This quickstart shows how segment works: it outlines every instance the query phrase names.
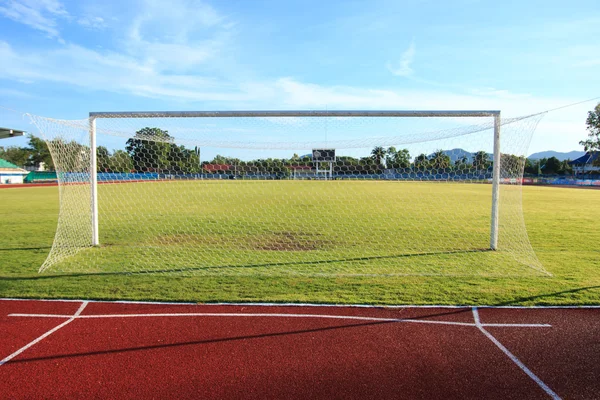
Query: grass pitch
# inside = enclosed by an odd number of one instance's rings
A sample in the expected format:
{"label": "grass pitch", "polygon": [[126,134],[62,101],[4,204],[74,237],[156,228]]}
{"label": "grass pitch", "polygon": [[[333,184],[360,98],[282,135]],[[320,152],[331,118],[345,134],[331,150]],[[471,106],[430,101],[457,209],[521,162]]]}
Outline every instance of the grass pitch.
{"label": "grass pitch", "polygon": [[[541,274],[517,274],[511,263],[497,263],[502,254],[469,251],[487,246],[489,238],[489,185],[470,185],[463,194],[454,187],[441,196],[422,193],[401,183],[371,182],[341,182],[348,197],[334,202],[336,192],[327,192],[334,182],[228,182],[220,184],[205,182],[201,186],[182,183],[102,185],[100,195],[102,208],[102,197],[121,199],[110,206],[114,217],[104,219],[100,227],[103,247],[82,252],[66,261],[68,274],[36,273],[49,252],[56,227],[58,207],[57,188],[25,188],[0,190],[0,297],[36,297],[194,301],[249,301],[396,304],[600,304],[600,230],[595,229],[600,191],[556,188],[523,187],[525,219],[532,244],[540,261],[552,277]],[[198,265],[218,268],[192,275],[122,274],[147,269],[154,259],[154,269],[167,269],[169,259],[182,268],[198,270]],[[179,185],[179,201],[189,206],[171,208],[151,202],[167,185]],[[161,222],[148,234],[134,228],[141,221],[148,224],[158,214]],[[457,215],[449,210],[466,198],[471,203],[469,214]],[[367,204],[364,214],[352,216],[344,205]],[[299,194],[316,185],[321,187],[307,203]],[[264,184],[279,185],[269,191],[270,202],[255,198],[265,194]],[[465,274],[464,265],[478,265],[481,273]],[[443,253],[462,246],[467,257]],[[283,224],[272,221],[270,216],[283,213],[286,217]],[[90,266],[91,255],[100,256],[101,264]],[[141,198],[148,202],[142,213],[136,203]],[[430,239],[430,243],[416,242],[417,237]],[[414,257],[425,249],[433,254]],[[137,196],[128,195],[124,190],[136,190]],[[352,239],[369,232],[360,242]],[[329,272],[326,276],[314,275],[316,271]],[[262,200],[262,208],[249,207]],[[449,215],[452,219],[426,217]],[[208,249],[198,257],[197,248]],[[199,193],[204,197],[202,202],[195,201]]]}
{"label": "grass pitch", "polygon": [[[53,250],[50,259],[61,261],[51,268],[55,272],[81,273],[85,272],[110,273],[160,271],[175,271],[198,275],[325,275],[338,277],[348,275],[484,275],[488,276],[531,275],[541,269],[530,248],[520,218],[520,199],[514,187],[502,187],[502,215],[500,251],[489,251],[490,229],[491,185],[431,182],[349,181],[254,181],[205,180],[191,181],[142,182],[99,186],[100,246],[73,254],[72,245],[77,239],[82,248],[90,245],[89,209],[86,205],[90,188],[70,185],[63,193],[63,199],[71,205],[68,230],[57,237],[68,239]],[[520,265],[514,257],[524,260]]]}

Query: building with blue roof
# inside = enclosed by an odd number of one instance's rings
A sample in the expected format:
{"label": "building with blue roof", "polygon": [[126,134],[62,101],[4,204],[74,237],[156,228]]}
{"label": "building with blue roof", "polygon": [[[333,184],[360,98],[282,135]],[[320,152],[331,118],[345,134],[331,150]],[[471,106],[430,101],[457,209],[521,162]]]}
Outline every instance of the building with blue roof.
{"label": "building with blue roof", "polygon": [[594,174],[600,174],[600,151],[589,151],[585,155],[574,160],[568,163],[572,166],[574,175]]}

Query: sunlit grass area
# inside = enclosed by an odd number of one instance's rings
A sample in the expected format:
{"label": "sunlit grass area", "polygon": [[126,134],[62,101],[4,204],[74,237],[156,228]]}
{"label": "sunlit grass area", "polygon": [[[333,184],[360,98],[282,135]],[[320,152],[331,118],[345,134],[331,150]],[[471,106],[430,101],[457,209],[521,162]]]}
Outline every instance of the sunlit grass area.
{"label": "sunlit grass area", "polygon": [[[50,250],[56,227],[58,204],[58,188],[29,188],[0,190],[0,296],[195,301],[247,301],[402,304],[600,304],[600,233],[594,228],[600,191],[577,189],[524,187],[524,213],[530,239],[541,264],[552,276],[540,272],[520,244],[515,251],[525,256],[525,263],[515,261],[514,252],[489,252],[490,185],[475,185],[365,181],[315,182],[282,181],[226,182],[203,181],[100,185],[101,247],[83,250],[40,275],[36,273]],[[172,203],[158,200],[166,190],[176,194]],[[514,247],[519,238],[501,238],[501,246]],[[164,271],[184,270],[174,274],[147,272],[155,270]],[[515,232],[515,226],[506,226],[507,232]]]}
{"label": "sunlit grass area", "polygon": [[[53,271],[80,272],[121,272],[174,271],[208,275],[326,275],[330,276],[357,275],[472,275],[501,276],[543,272],[529,247],[520,216],[520,196],[513,186],[502,187],[502,212],[499,251],[490,251],[491,185],[436,182],[361,181],[265,181],[195,180],[190,181],[161,181],[103,185],[99,187],[100,221],[100,246],[90,249],[89,190],[79,185],[66,188],[62,198],[70,197],[69,215],[60,222],[67,228],[59,232],[59,237],[68,238],[56,246],[47,265]],[[73,256],[72,247],[77,244],[84,250]]]}

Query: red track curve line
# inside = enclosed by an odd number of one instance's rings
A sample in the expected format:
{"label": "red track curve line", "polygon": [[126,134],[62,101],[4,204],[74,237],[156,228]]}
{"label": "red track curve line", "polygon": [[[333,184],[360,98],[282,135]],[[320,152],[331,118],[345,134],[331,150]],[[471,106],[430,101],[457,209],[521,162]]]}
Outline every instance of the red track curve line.
{"label": "red track curve line", "polygon": [[68,320],[62,323],[54,328],[50,330],[31,342],[10,355],[0,361],[0,366],[1,366],[22,353],[26,350],[44,339],[55,332],[77,319],[86,306],[87,306],[88,302],[84,301],[74,315],[63,316],[63,318],[69,318]]}
{"label": "red track curve line", "polygon": [[503,352],[524,372],[554,400],[560,400],[561,398],[526,366],[501,343],[492,335],[484,329],[484,324],[480,323],[479,315],[477,307],[473,307],[472,310],[475,322],[476,325],[481,332],[490,340]]}
{"label": "red track curve line", "polygon": [[414,323],[477,327],[482,326],[505,327],[552,327],[548,324],[483,324],[437,320],[390,318],[384,318],[360,316],[327,315],[317,314],[296,314],[274,313],[159,313],[137,314],[111,314],[81,315],[75,316],[56,314],[24,314],[14,313],[7,316],[12,317],[23,317],[56,318],[90,319],[113,318],[138,318],[151,317],[155,318],[168,317],[253,317],[298,318],[327,319],[350,320],[356,320],[374,322],[383,322]]}

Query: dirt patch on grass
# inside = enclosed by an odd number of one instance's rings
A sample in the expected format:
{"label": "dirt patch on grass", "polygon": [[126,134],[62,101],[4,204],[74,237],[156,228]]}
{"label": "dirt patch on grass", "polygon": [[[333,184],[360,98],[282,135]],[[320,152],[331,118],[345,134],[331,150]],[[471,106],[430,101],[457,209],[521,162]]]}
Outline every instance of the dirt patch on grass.
{"label": "dirt patch on grass", "polygon": [[254,246],[256,250],[271,251],[310,251],[325,249],[331,242],[323,239],[322,235],[300,232],[292,232],[287,231],[283,232],[279,232],[255,238]]}
{"label": "dirt patch on grass", "polygon": [[288,231],[283,231],[265,234],[263,233],[249,233],[246,235],[205,235],[183,234],[163,235],[155,237],[150,241],[154,245],[197,247],[228,248],[234,250],[280,251],[286,252],[299,251],[308,251],[323,250],[332,246],[332,241],[321,234],[317,233],[296,232]]}

